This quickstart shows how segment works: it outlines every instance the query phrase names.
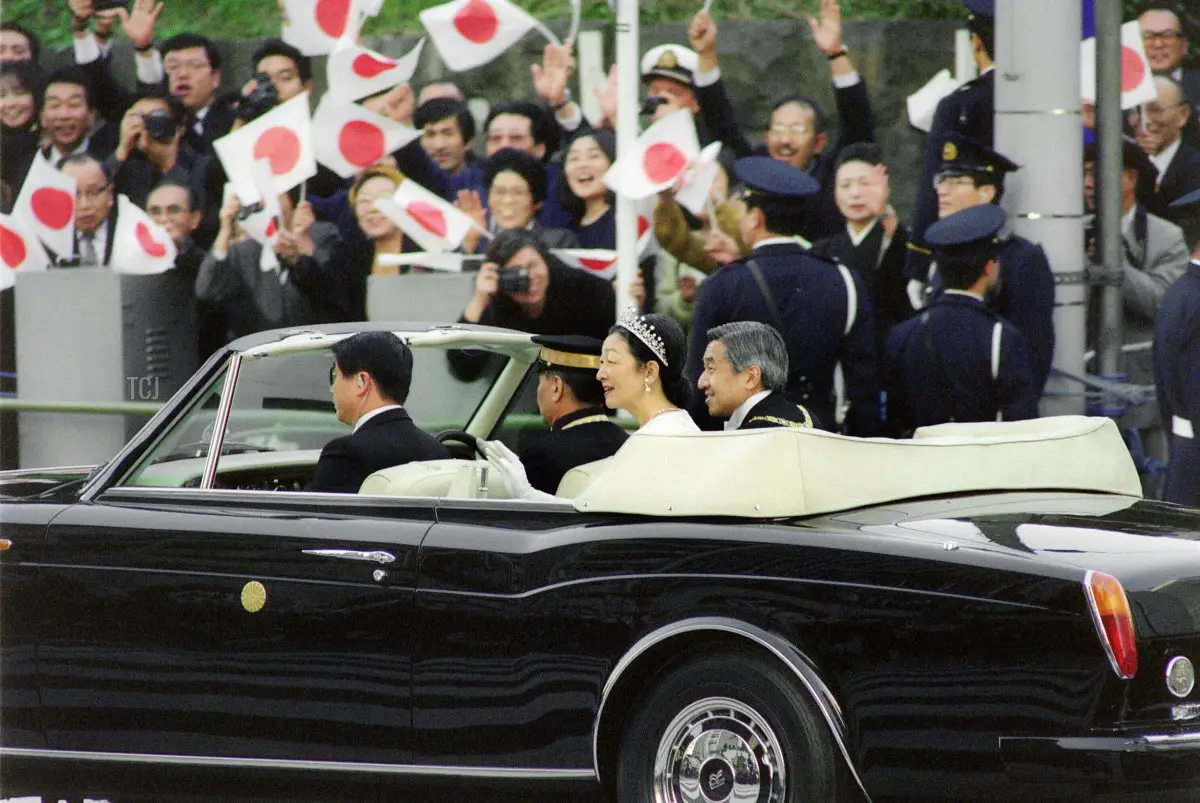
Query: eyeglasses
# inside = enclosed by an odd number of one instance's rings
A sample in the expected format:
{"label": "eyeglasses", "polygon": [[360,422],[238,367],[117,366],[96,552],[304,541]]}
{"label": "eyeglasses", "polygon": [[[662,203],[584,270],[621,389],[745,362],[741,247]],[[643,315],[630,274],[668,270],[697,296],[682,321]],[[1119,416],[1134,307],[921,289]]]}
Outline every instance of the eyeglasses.
{"label": "eyeglasses", "polygon": [[769,126],[769,132],[776,136],[785,136],[790,135],[798,137],[807,133],[810,129],[807,124],[796,123],[791,125],[777,124]]}
{"label": "eyeglasses", "polygon": [[1182,39],[1183,35],[1181,31],[1177,30],[1162,30],[1160,31],[1143,31],[1141,35],[1144,42],[1151,42],[1155,41],[1162,42],[1169,42],[1176,39]]}
{"label": "eyeglasses", "polygon": [[165,207],[159,206],[151,206],[146,209],[147,213],[152,216],[157,216],[165,214],[174,215],[178,215],[183,214],[187,210],[179,204],[170,204]]}
{"label": "eyeglasses", "polygon": [[94,201],[98,200],[106,194],[112,185],[106,184],[98,188],[90,190],[76,189],[76,201]]}
{"label": "eyeglasses", "polygon": [[489,191],[489,197],[494,197],[500,200],[511,199],[522,199],[531,195],[530,190],[522,188],[494,188]]}
{"label": "eyeglasses", "polygon": [[1173,110],[1182,107],[1185,103],[1180,103],[1164,105],[1158,103],[1144,104],[1138,109],[1131,110],[1131,115],[1136,114],[1140,111],[1140,114],[1150,119],[1161,119],[1167,116]]}
{"label": "eyeglasses", "polygon": [[975,188],[977,185],[975,179],[970,176],[940,173],[935,175],[933,182],[935,190],[944,186],[950,189],[965,188]]}
{"label": "eyeglasses", "polygon": [[164,71],[169,74],[179,72],[185,70],[192,72],[198,72],[210,68],[210,64],[207,60],[194,59],[187,61],[178,61],[168,60],[164,62]]}
{"label": "eyeglasses", "polygon": [[334,384],[336,378],[339,374],[337,363],[336,362],[330,366],[329,373],[329,381],[330,385]]}

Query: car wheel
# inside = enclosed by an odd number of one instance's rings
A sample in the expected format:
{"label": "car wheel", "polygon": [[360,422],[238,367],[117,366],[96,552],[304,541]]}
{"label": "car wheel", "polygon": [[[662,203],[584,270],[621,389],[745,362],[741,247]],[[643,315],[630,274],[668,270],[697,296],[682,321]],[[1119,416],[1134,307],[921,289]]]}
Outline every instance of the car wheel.
{"label": "car wheel", "polygon": [[662,672],[631,715],[620,744],[616,777],[618,800],[661,803],[721,803],[725,801],[766,801],[784,803],[845,800],[847,772],[825,722],[804,689],[785,668],[752,654],[732,652],[687,661]]}

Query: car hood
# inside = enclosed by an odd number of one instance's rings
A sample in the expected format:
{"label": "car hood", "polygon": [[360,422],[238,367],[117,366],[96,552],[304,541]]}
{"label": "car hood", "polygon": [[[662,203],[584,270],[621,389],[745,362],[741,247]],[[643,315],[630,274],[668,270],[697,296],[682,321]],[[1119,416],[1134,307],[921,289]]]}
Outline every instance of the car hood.
{"label": "car hood", "polygon": [[24,469],[0,472],[0,499],[7,501],[36,497],[41,498],[75,488],[95,470],[98,466],[74,466],[68,467]]}

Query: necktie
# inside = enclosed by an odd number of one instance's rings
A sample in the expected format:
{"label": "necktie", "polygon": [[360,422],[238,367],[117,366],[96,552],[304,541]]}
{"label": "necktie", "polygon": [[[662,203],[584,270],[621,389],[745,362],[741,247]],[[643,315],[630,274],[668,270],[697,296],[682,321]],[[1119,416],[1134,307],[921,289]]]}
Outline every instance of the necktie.
{"label": "necktie", "polygon": [[95,234],[85,234],[81,236],[79,252],[80,260],[80,264],[84,266],[94,266],[98,264],[97,255],[94,242]]}

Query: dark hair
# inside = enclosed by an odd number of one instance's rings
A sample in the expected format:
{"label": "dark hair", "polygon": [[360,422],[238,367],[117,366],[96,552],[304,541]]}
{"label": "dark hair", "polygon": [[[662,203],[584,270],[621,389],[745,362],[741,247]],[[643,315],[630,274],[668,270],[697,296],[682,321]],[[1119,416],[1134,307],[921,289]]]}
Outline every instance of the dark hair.
{"label": "dark hair", "polygon": [[643,323],[654,328],[655,332],[662,338],[665,347],[668,364],[664,364],[640,338],[618,323],[609,330],[609,334],[618,334],[626,340],[635,359],[642,365],[654,360],[660,367],[660,375],[667,400],[681,409],[687,409],[690,396],[691,384],[683,375],[683,369],[687,356],[687,338],[681,326],[673,317],[655,312],[639,316]]}
{"label": "dark hair", "polygon": [[74,154],[63,159],[58,163],[57,167],[60,171],[65,167],[69,165],[96,165],[101,171],[105,178],[106,182],[112,183],[113,173],[105,163],[91,154],[86,152]]}
{"label": "dark hair", "polygon": [[971,287],[980,277],[989,261],[996,258],[999,252],[999,246],[994,243],[986,243],[936,251],[937,267],[947,289],[965,290]]}
{"label": "dark hair", "polygon": [[367,372],[379,387],[381,396],[390,401],[403,404],[407,398],[411,385],[413,370],[413,355],[408,345],[393,333],[384,331],[357,333],[334,344],[332,350],[337,366],[344,378],[360,372]]}
{"label": "dark hair", "polygon": [[503,268],[518,252],[527,247],[534,248],[549,267],[556,262],[543,240],[534,232],[527,229],[512,229],[499,231],[494,238],[485,255],[486,260]]}
{"label": "dark hair", "polygon": [[834,174],[845,164],[851,162],[862,162],[874,166],[883,164],[883,156],[881,148],[875,143],[853,143],[842,148],[838,153],[835,164]]}
{"label": "dark hair", "polygon": [[216,71],[221,68],[221,56],[214,42],[206,37],[198,34],[185,32],[172,37],[164,41],[159,47],[160,52],[164,57],[174,51],[195,48],[204,48],[212,70]]}
{"label": "dark hair", "polygon": [[573,396],[580,403],[592,406],[598,406],[603,404],[604,398],[603,386],[597,378],[595,371],[560,370],[550,366],[542,365],[539,369],[539,374],[560,377]]}
{"label": "dark hair", "polygon": [[543,160],[547,160],[557,150],[560,140],[559,125],[543,107],[532,102],[516,100],[499,104],[491,109],[484,125],[485,134],[489,131],[492,123],[496,117],[506,114],[522,116],[531,120],[531,135],[535,143],[545,145]]}
{"label": "dark hair", "polygon": [[804,224],[804,205],[794,200],[786,200],[763,193],[752,192],[743,197],[747,210],[757,208],[763,213],[765,230],[773,234],[783,236],[793,236],[801,234]]}
{"label": "dark hair", "polygon": [[14,62],[6,62],[0,65],[0,79],[11,76],[18,84],[22,88],[30,93],[34,101],[34,114],[32,120],[33,124],[37,124],[40,114],[44,98],[44,74],[37,62],[26,60]]}
{"label": "dark hair", "polygon": [[[614,132],[610,129],[591,129],[578,131],[570,137],[564,149],[563,164],[565,171],[565,162],[572,146],[579,140],[590,137],[594,139],[599,148],[605,153],[611,165],[615,160],[616,145]],[[585,202],[572,191],[564,174],[557,184],[557,199],[562,209],[576,221],[581,221],[586,211]],[[606,190],[605,201],[611,205],[615,204],[615,194],[610,190]]]}
{"label": "dark hair", "polygon": [[451,98],[438,97],[428,100],[417,108],[414,115],[414,127],[419,129],[428,124],[436,123],[452,117],[456,120],[461,135],[465,144],[474,138],[476,133],[474,119],[465,103]]}
{"label": "dark hair", "polygon": [[0,31],[9,31],[17,33],[25,37],[28,43],[31,54],[31,59],[36,62],[40,57],[40,41],[37,35],[30,29],[18,23],[11,21],[5,21],[0,24]]}
{"label": "dark hair", "polygon": [[528,185],[535,205],[543,203],[546,199],[547,187],[546,169],[544,163],[535,157],[523,151],[511,148],[506,148],[498,151],[486,160],[484,164],[482,182],[485,192],[489,192],[494,181],[499,174],[506,171],[514,172],[523,178]]}
{"label": "dark hair", "polygon": [[150,195],[159,189],[172,187],[184,190],[187,194],[189,206],[189,212],[198,212],[202,211],[203,202],[199,191],[195,188],[175,179],[165,179],[158,182],[147,195],[146,205],[148,208]]}
{"label": "dark hair", "polygon": [[968,21],[967,28],[969,32],[978,35],[988,58],[994,59],[995,46],[994,18],[972,15]]}
{"label": "dark hair", "polygon": [[251,58],[251,67],[254,72],[258,72],[258,63],[269,56],[279,56],[289,59],[296,65],[299,77],[303,83],[312,79],[312,70],[311,59],[303,54],[295,47],[278,38],[265,40],[254,52]]}
{"label": "dark hair", "polygon": [[43,102],[45,94],[52,85],[61,84],[76,85],[82,87],[85,97],[85,101],[89,109],[94,109],[91,83],[85,72],[79,66],[69,65],[54,70],[47,78],[43,87]]}
{"label": "dark hair", "polygon": [[771,114],[786,105],[796,104],[808,109],[813,114],[814,136],[826,132],[827,118],[820,105],[815,100],[808,96],[800,93],[795,93],[781,99],[772,106]]}
{"label": "dark hair", "polygon": [[179,122],[183,122],[187,117],[188,113],[181,99],[159,88],[141,90],[133,95],[129,104],[129,108],[138,101],[150,99],[163,101],[167,107],[168,112],[172,118]]}

